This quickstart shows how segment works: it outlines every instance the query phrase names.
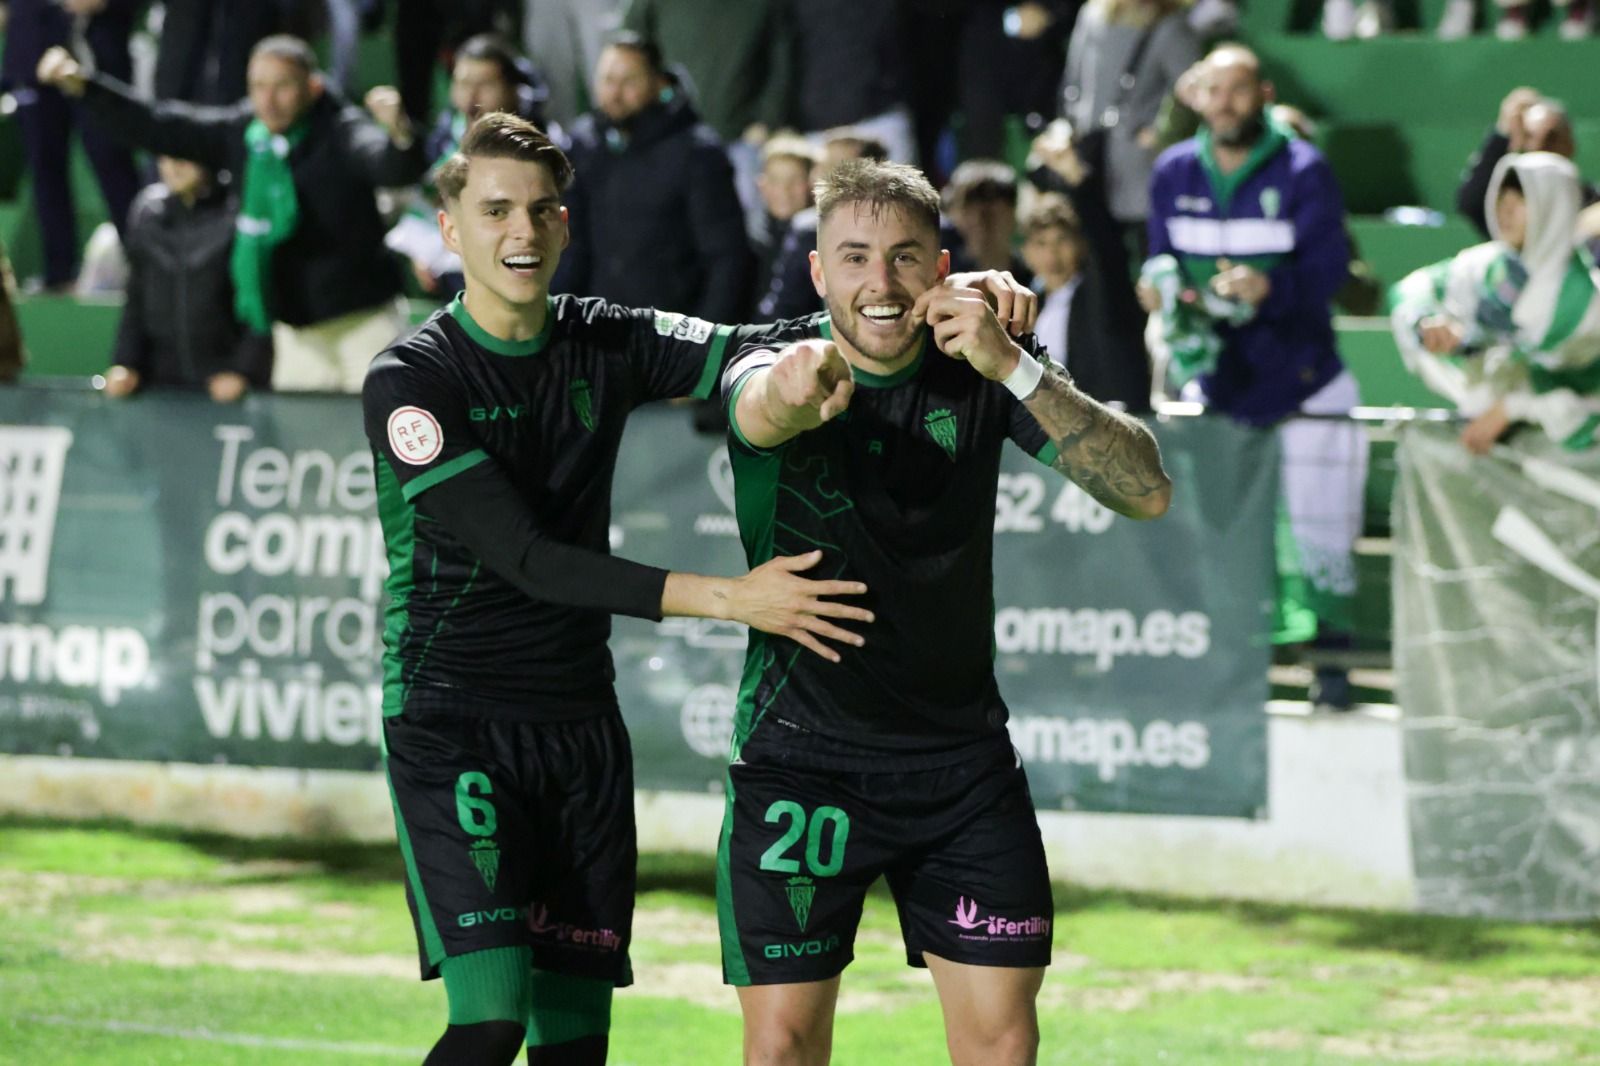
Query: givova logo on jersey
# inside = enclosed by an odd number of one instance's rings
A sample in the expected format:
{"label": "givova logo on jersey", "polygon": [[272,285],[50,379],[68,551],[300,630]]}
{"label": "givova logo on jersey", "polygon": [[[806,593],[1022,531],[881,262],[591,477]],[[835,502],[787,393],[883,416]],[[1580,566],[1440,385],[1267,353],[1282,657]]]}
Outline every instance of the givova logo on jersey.
{"label": "givova logo on jersey", "polygon": [[[72,430],[56,426],[0,426],[0,602],[27,607],[43,605],[47,598],[50,565],[67,459],[74,437]],[[144,681],[151,657],[143,635],[133,628],[0,624],[0,680],[32,684],[57,684],[72,688],[95,689],[105,705],[117,704],[126,690]]]}

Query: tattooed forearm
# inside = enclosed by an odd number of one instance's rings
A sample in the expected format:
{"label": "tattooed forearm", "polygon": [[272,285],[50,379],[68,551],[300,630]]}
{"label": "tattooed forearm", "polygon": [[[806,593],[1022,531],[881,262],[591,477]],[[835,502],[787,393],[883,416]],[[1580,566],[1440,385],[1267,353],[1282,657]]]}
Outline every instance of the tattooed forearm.
{"label": "tattooed forearm", "polygon": [[1171,483],[1164,470],[1155,438],[1141,421],[1105,407],[1076,388],[1058,368],[1047,364],[1044,377],[1025,405],[1043,427],[1058,450],[1053,466],[1105,506],[1125,516],[1140,519],[1156,518],[1164,514],[1170,501]]}

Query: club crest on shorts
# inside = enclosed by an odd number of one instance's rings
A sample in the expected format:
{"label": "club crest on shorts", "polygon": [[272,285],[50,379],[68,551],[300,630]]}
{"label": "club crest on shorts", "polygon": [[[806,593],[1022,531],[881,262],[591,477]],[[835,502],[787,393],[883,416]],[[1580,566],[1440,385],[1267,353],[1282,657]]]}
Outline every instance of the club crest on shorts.
{"label": "club crest on shorts", "polygon": [[788,879],[785,887],[788,900],[797,922],[800,932],[805,933],[816,891],[815,882],[810,877],[796,876]]}
{"label": "club crest on shorts", "polygon": [[471,845],[469,852],[474,865],[482,877],[489,892],[494,892],[500,861],[500,849],[493,840],[480,840]]}
{"label": "club crest on shorts", "polygon": [[955,415],[950,409],[942,408],[928,412],[925,418],[925,426],[934,439],[946,452],[953,462],[955,458],[957,434],[957,420]]}
{"label": "club crest on shorts", "polygon": [[576,415],[584,427],[591,432],[595,429],[595,419],[593,405],[592,389],[588,380],[580,378],[574,381],[569,388],[569,397]]}
{"label": "club crest on shorts", "polygon": [[437,458],[443,447],[442,430],[438,421],[430,412],[415,406],[402,406],[393,411],[387,420],[387,436],[392,451],[397,458],[410,465],[425,465]]}

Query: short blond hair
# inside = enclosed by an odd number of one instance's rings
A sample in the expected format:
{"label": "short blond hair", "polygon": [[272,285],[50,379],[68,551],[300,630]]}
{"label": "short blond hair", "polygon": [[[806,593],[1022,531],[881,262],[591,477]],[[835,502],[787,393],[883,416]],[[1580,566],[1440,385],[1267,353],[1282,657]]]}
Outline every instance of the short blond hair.
{"label": "short blond hair", "polygon": [[867,205],[874,216],[890,209],[900,209],[938,231],[940,216],[940,195],[921,171],[909,165],[859,159],[842,161],[828,171],[813,187],[819,223],[825,222],[836,208],[844,204]]}
{"label": "short blond hair", "polygon": [[761,156],[761,165],[763,169],[772,161],[780,159],[791,159],[812,168],[823,160],[822,151],[805,138],[792,132],[781,132],[768,139],[762,147]]}

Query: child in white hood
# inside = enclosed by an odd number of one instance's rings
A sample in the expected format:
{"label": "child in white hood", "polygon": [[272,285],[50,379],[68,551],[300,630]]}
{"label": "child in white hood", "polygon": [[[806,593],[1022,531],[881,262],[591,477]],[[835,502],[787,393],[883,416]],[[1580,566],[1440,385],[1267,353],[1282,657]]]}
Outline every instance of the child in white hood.
{"label": "child in white hood", "polygon": [[1576,451],[1600,443],[1600,271],[1578,239],[1577,220],[1581,202],[1580,180],[1572,162],[1550,152],[1506,155],[1496,167],[1485,199],[1491,242],[1468,248],[1449,260],[1412,272],[1393,289],[1391,321],[1398,345],[1409,367],[1432,389],[1451,400],[1472,420],[1461,435],[1465,447],[1482,455],[1516,422],[1537,423],[1549,437]]}

